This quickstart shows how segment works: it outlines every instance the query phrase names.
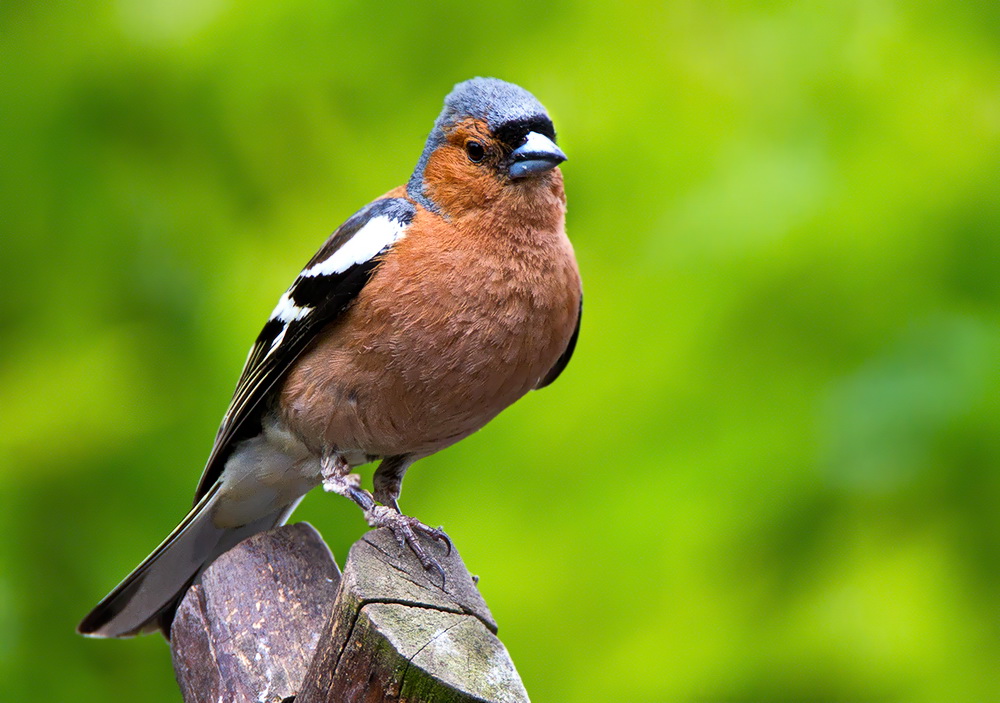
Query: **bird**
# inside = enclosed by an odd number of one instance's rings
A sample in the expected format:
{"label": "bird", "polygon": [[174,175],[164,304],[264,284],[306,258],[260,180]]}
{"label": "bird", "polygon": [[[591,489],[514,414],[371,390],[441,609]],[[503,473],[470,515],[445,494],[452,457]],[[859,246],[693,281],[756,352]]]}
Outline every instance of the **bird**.
{"label": "bird", "polygon": [[[370,527],[388,527],[402,546],[411,548],[425,569],[441,568],[416,537],[422,535],[450,550],[447,534],[400,512],[398,501],[405,472],[415,462],[472,435],[527,392],[547,386],[563,372],[576,347],[582,310],[582,284],[573,248],[565,232],[566,195],[560,166],[566,159],[547,111],[527,89],[499,79],[477,77],[457,84],[447,96],[409,180],[357,211],[332,233],[282,295],[251,348],[197,488],[193,508],[163,542],[81,621],[77,632],[93,637],[127,637],[160,630],[169,638],[169,624],[184,593],[213,560],[249,536],[284,523],[306,493],[318,486],[356,502]],[[363,488],[355,467],[379,460],[370,491]]]}

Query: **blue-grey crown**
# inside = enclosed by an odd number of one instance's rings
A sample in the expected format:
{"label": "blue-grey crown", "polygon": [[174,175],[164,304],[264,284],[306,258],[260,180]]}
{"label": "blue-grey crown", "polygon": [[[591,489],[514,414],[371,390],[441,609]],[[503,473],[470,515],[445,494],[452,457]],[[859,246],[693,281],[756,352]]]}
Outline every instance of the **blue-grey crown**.
{"label": "blue-grey crown", "polygon": [[445,98],[443,110],[436,120],[417,165],[408,183],[407,190],[409,195],[428,209],[436,211],[437,207],[424,193],[423,183],[424,171],[431,153],[445,141],[445,133],[453,125],[467,118],[483,119],[491,131],[497,134],[508,128],[521,126],[526,134],[527,126],[540,130],[552,139],[555,135],[550,120],[545,109],[531,93],[517,85],[494,78],[477,77],[457,84]]}
{"label": "blue-grey crown", "polygon": [[492,131],[507,123],[532,120],[540,118],[547,119],[546,110],[532,94],[519,86],[494,78],[474,78],[458,84],[445,99],[443,109],[435,124],[435,131],[445,128],[463,119],[471,117],[485,120]]}

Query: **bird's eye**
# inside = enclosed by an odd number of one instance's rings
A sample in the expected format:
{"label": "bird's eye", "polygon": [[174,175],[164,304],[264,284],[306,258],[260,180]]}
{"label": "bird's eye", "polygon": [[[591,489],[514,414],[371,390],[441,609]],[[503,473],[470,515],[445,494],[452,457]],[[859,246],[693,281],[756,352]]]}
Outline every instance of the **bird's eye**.
{"label": "bird's eye", "polygon": [[466,143],[466,150],[469,160],[475,163],[479,163],[485,157],[485,148],[479,141],[471,140]]}

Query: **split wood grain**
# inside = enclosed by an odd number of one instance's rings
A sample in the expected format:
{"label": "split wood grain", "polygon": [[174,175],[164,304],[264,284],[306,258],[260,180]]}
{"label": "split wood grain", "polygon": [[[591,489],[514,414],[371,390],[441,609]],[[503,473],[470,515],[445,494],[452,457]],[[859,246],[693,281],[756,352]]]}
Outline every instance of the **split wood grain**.
{"label": "split wood grain", "polygon": [[342,578],[332,556],[316,530],[303,522],[253,536],[217,560],[188,592],[179,608],[170,634],[176,676],[186,703],[291,703],[378,703],[391,701],[453,703],[521,703],[529,700],[508,653],[496,635],[497,625],[457,551],[447,554],[442,544],[422,541],[444,570],[444,582],[436,571],[425,571],[409,549],[400,547],[389,530],[373,530],[352,546]]}

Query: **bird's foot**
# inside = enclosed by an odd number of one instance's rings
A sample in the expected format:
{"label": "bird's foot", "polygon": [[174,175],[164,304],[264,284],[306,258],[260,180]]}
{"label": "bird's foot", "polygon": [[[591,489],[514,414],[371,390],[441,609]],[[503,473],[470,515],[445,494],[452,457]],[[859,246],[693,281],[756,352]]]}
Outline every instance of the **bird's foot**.
{"label": "bird's foot", "polygon": [[437,561],[427,553],[416,535],[420,534],[444,543],[446,547],[446,555],[450,554],[452,547],[451,540],[442,529],[429,527],[413,517],[406,516],[387,506],[377,505],[365,511],[366,520],[371,527],[386,527],[390,529],[402,548],[408,547],[416,556],[425,570],[435,570],[441,577],[443,586],[445,582],[445,574],[443,569]]}
{"label": "bird's foot", "polygon": [[442,529],[430,527],[411,517],[403,515],[399,512],[395,498],[391,498],[391,505],[381,505],[376,502],[371,493],[361,488],[359,475],[350,473],[350,465],[336,453],[328,453],[321,459],[321,476],[324,489],[349,498],[361,508],[369,525],[374,528],[385,527],[389,528],[402,548],[409,548],[416,556],[425,570],[433,570],[441,575],[443,589],[445,582],[445,572],[438,562],[429,555],[419,540],[418,535],[423,535],[444,543],[446,547],[446,555],[451,554],[452,546],[450,539]]}

